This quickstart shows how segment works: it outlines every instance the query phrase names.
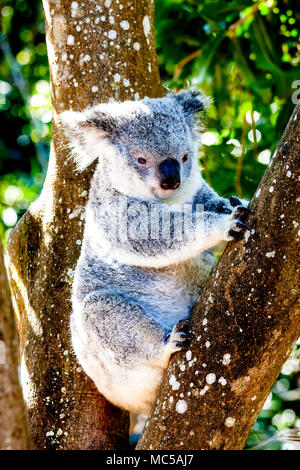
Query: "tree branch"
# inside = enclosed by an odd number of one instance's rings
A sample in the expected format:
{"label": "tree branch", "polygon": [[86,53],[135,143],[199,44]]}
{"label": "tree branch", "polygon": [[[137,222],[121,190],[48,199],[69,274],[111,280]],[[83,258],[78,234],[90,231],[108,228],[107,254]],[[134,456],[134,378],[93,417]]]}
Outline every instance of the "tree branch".
{"label": "tree branch", "polygon": [[200,48],[195,51],[187,56],[178,63],[175,68],[173,76],[174,76],[174,79],[176,79],[180,76],[181,72],[185,65],[197,57],[202,53],[202,49]]}
{"label": "tree branch", "polygon": [[30,441],[27,426],[24,403],[21,390],[18,379],[18,371],[17,344],[16,331],[11,301],[11,297],[4,262],[2,250],[2,246],[0,243],[0,424],[0,450],[27,450],[30,446]]}
{"label": "tree branch", "polygon": [[289,122],[275,154],[249,206],[254,214],[249,222],[251,231],[246,241],[228,244],[225,251],[201,295],[192,316],[192,330],[195,338],[186,353],[177,353],[172,359],[164,379],[156,402],[137,447],[139,449],[242,449],[270,390],[300,333],[299,284],[299,216],[299,198],[296,193],[296,183],[299,177],[300,133],[300,105],[298,104]]}
{"label": "tree branch", "polygon": [[111,405],[97,391],[92,382],[79,368],[70,345],[69,324],[72,277],[80,250],[84,221],[84,209],[88,193],[92,170],[78,174],[68,156],[61,131],[57,126],[57,114],[67,109],[81,110],[91,105],[111,99],[120,100],[132,99],[145,96],[154,97],[164,94],[157,67],[153,21],[153,1],[143,0],[136,2],[122,2],[122,10],[116,2],[102,0],[81,2],[44,0],[46,23],[46,34],[51,80],[53,116],[53,140],[47,176],[40,198],[32,205],[10,236],[8,247],[12,285],[19,320],[20,348],[22,360],[21,374],[26,404],[28,410],[34,447],[40,449],[119,449],[128,446],[128,414]]}
{"label": "tree branch", "polygon": [[245,21],[255,15],[259,9],[259,6],[263,3],[265,3],[265,0],[260,0],[255,4],[254,4],[248,14],[247,14],[241,18],[235,23],[231,25],[230,26],[228,30],[227,35],[232,38],[234,38],[236,35],[237,28],[242,25]]}

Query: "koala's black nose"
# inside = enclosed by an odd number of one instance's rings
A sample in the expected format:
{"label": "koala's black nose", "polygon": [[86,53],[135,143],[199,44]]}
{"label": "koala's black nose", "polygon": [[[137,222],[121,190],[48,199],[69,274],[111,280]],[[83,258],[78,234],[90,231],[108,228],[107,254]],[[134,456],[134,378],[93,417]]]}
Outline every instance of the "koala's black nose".
{"label": "koala's black nose", "polygon": [[164,190],[171,189],[175,189],[179,187],[180,183],[180,164],[174,159],[167,159],[160,163],[159,167],[160,179],[161,177],[160,184],[161,188],[166,189]]}

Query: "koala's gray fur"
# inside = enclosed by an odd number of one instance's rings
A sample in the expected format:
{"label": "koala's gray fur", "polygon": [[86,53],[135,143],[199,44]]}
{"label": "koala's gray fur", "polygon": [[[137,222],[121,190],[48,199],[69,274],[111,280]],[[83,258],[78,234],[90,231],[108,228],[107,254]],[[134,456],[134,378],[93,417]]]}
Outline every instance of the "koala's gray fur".
{"label": "koala's gray fur", "polygon": [[[171,354],[184,347],[186,340],[187,319],[216,260],[209,249],[222,241],[236,239],[244,233],[247,210],[237,198],[227,200],[219,197],[202,178],[198,167],[197,146],[198,138],[195,117],[206,105],[206,98],[192,90],[176,94],[171,94],[159,99],[144,99],[138,102],[100,104],[81,113],[68,111],[59,116],[79,169],[82,170],[98,158],[98,163],[93,177],[86,212],[86,222],[81,253],[75,272],[72,297],[71,333],[73,346],[79,361],[85,371],[94,381],[100,392],[116,405],[135,412],[148,413],[153,402],[164,370],[168,364]],[[161,162],[171,161],[171,171],[179,167],[180,187],[163,190]],[[203,205],[204,211],[198,219],[193,211],[197,204]],[[183,219],[187,222],[178,232],[175,222]],[[167,220],[170,225],[166,235],[162,235]],[[161,214],[153,222],[149,213]],[[149,232],[149,220],[154,224]],[[189,202],[193,210],[186,209]],[[183,164],[185,154],[189,159]],[[152,236],[152,228],[157,235]]]}

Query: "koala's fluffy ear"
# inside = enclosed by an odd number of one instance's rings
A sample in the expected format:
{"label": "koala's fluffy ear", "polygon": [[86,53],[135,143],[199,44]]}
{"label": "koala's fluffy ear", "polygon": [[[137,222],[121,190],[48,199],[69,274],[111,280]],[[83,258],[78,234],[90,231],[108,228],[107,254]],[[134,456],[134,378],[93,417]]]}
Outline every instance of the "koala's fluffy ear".
{"label": "koala's fluffy ear", "polygon": [[108,137],[112,134],[114,125],[111,116],[98,110],[95,108],[90,108],[92,109],[82,112],[66,111],[58,116],[60,125],[67,139],[69,147],[72,151],[71,155],[75,162],[78,170],[82,171],[92,164],[100,155],[101,146],[108,143]]}
{"label": "koala's fluffy ear", "polygon": [[188,90],[186,91],[182,91],[178,94],[174,95],[176,99],[182,106],[184,111],[189,118],[193,118],[196,114],[208,107],[210,103],[210,98],[206,97],[204,94],[199,91],[193,90]]}

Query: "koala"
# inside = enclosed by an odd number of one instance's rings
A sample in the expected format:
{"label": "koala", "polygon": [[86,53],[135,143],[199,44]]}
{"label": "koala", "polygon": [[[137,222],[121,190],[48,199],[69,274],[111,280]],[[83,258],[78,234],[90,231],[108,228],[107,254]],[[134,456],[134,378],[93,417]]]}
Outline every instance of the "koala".
{"label": "koala", "polygon": [[136,413],[148,414],[155,399],[162,377],[172,354],[187,346],[189,339],[189,315],[215,263],[215,255],[209,250],[221,242],[241,239],[245,233],[248,214],[247,202],[233,197],[228,200],[221,197],[202,179],[198,163],[199,136],[197,116],[207,105],[208,99],[199,92],[188,90],[176,94],[170,93],[162,98],[146,98],[139,101],[100,104],[81,112],[66,111],[60,115],[60,122],[79,171],[85,170],[92,162],[97,161],[90,188],[81,253],[76,267],[72,289],[72,311],[70,323],[72,344],[79,362],[85,371],[92,379],[101,393],[114,405]]}

